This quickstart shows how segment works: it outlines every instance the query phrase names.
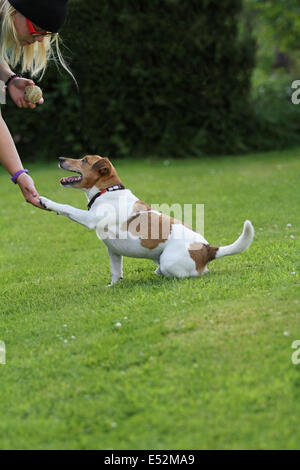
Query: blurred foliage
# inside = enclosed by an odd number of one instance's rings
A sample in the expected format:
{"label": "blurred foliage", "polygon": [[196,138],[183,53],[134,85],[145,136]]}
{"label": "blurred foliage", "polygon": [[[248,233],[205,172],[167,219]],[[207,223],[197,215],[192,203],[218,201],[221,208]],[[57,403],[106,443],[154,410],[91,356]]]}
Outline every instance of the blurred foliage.
{"label": "blurred foliage", "polygon": [[253,89],[252,96],[252,101],[255,117],[255,126],[249,135],[253,142],[252,146],[254,150],[263,150],[282,149],[300,145],[300,105],[293,104],[292,99],[292,95],[296,90],[291,88],[292,82],[287,78],[285,74],[275,74],[266,81]]}
{"label": "blurred foliage", "polygon": [[282,72],[287,71],[286,77],[296,78],[299,70],[300,60],[300,51],[299,47],[300,33],[300,0],[281,0],[277,1],[263,0],[244,0],[245,7],[244,14],[249,22],[251,22],[253,31],[257,40],[258,47],[257,48],[256,67],[253,76],[253,82],[254,86],[268,80],[271,75],[281,68],[279,75],[281,78]]}
{"label": "blurred foliage", "polygon": [[258,14],[259,18],[263,20],[265,27],[265,35],[273,38],[274,42],[282,49],[287,50],[295,50],[299,51],[300,31],[300,0],[245,0],[246,8],[250,9],[253,12]]}
{"label": "blurred foliage", "polygon": [[79,85],[79,93],[69,76],[64,73],[60,75],[52,63],[41,84],[45,95],[46,103],[34,112],[17,110],[12,103],[5,107],[4,114],[10,126],[23,158],[55,158],[59,155],[98,153],[117,157],[131,155],[145,156],[150,154],[178,156],[210,154],[234,153],[248,150],[248,127],[253,115],[249,101],[251,74],[254,66],[255,44],[249,27],[239,29],[243,0],[128,0],[121,2],[114,0],[70,0],[68,21],[62,32],[66,45],[71,51],[71,66]]}
{"label": "blurred foliage", "polygon": [[[207,0],[126,0],[121,3],[114,0],[71,0],[68,20],[62,32],[65,45],[62,50],[68,59],[79,86],[79,91],[68,74],[51,63],[41,84],[44,91],[45,104],[34,111],[17,109],[9,99],[3,111],[23,160],[54,159],[61,155],[79,156],[85,153],[97,153],[113,157],[129,156],[164,155],[181,157],[193,155],[235,153],[282,148],[299,145],[300,106],[291,103],[291,82],[297,78],[299,53],[297,43],[300,34],[297,28],[299,2],[293,1]],[[292,58],[292,67],[288,70],[274,68],[275,51],[282,49]]]}
{"label": "blurred foliage", "polygon": [[[274,1],[268,0],[245,0],[244,18],[251,26],[257,42],[256,66],[252,78],[252,92],[251,97],[255,118],[255,125],[250,134],[253,139],[253,146],[259,150],[278,149],[286,148],[300,144],[300,106],[293,104],[291,97],[294,91],[291,86],[294,80],[299,79],[298,75],[300,60],[299,52],[300,20],[300,0],[278,0]],[[279,54],[283,54],[282,67],[278,60]]]}

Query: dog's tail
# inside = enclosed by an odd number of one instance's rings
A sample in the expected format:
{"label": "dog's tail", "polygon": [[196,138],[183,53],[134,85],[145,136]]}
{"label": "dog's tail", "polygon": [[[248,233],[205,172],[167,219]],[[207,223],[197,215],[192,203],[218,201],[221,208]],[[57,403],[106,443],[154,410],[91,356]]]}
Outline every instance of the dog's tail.
{"label": "dog's tail", "polygon": [[225,256],[233,255],[241,253],[248,249],[248,248],[252,242],[254,235],[254,229],[251,222],[247,219],[244,224],[243,231],[239,238],[232,244],[218,248],[215,255],[215,259],[224,257]]}

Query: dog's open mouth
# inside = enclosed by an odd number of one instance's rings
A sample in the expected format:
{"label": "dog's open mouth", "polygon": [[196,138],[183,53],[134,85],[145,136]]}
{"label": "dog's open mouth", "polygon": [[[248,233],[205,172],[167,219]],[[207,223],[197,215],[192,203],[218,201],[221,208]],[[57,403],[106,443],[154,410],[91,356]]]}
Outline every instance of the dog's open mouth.
{"label": "dog's open mouth", "polygon": [[78,176],[64,177],[60,179],[60,184],[65,185],[70,185],[81,182],[82,178],[82,174],[78,173],[80,172],[75,172],[80,174],[80,176]]}

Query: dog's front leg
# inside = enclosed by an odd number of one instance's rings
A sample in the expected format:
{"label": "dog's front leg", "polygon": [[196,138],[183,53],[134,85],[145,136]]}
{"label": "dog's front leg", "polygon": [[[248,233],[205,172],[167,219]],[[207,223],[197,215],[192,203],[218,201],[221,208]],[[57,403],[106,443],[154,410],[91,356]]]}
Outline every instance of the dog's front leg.
{"label": "dog's front leg", "polygon": [[108,252],[110,259],[110,267],[112,279],[110,284],[108,285],[111,286],[118,282],[119,280],[123,278],[123,257],[120,255],[114,253],[109,249],[108,248]]}
{"label": "dog's front leg", "polygon": [[59,215],[62,215],[67,217],[74,221],[83,225],[89,229],[94,229],[99,221],[97,217],[88,211],[78,209],[68,205],[59,204],[44,197],[40,197],[40,201],[43,206],[47,209],[55,212]]}

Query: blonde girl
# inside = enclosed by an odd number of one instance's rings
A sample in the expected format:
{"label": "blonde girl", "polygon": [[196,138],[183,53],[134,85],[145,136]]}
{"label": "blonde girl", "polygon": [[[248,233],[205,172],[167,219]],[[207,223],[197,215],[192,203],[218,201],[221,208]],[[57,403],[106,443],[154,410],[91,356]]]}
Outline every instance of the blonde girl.
{"label": "blonde girl", "polygon": [[[0,0],[0,78],[4,83],[11,98],[18,107],[34,109],[36,105],[24,100],[24,90],[29,85],[34,85],[34,81],[25,78],[13,72],[13,68],[20,64],[22,73],[27,72],[33,77],[44,75],[48,60],[52,57],[60,62],[63,67],[69,71],[61,55],[58,40],[58,32],[65,22],[67,11],[67,0]],[[11,180],[20,187],[26,201],[38,207],[42,208],[39,201],[39,195],[35,188],[33,180],[28,174],[28,170],[24,169],[11,135],[0,111],[0,162],[11,175]],[[52,49],[56,44],[56,56]],[[38,103],[43,104],[43,98]]]}

